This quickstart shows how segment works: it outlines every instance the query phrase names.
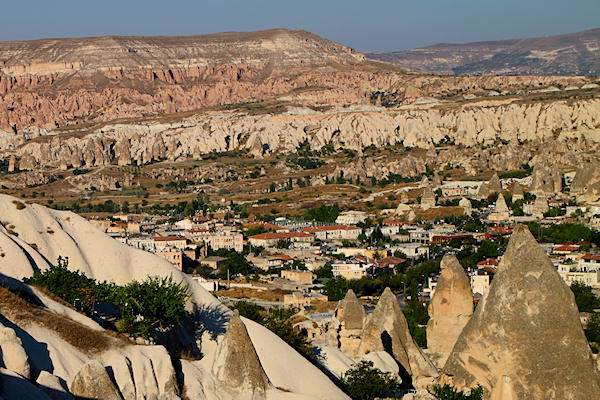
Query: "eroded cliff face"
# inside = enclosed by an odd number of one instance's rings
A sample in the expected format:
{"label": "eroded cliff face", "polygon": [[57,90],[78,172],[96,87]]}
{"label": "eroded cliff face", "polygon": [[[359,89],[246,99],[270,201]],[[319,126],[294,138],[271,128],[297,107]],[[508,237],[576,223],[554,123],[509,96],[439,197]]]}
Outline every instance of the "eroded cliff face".
{"label": "eroded cliff face", "polygon": [[[257,157],[274,152],[295,152],[300,145],[308,144],[310,148],[317,150],[327,145],[361,152],[365,147],[401,144],[408,147],[432,148],[437,144],[447,142],[465,146],[486,145],[497,141],[518,142],[530,141],[575,140],[593,144],[600,129],[600,100],[590,100],[570,103],[562,101],[545,104],[515,104],[475,108],[469,107],[447,110],[435,108],[424,110],[375,111],[371,108],[364,111],[311,112],[306,109],[295,109],[286,114],[251,115],[247,113],[215,111],[168,123],[119,124],[107,125],[86,134],[70,135],[45,135],[25,142],[18,134],[5,133],[2,149],[18,155],[20,169],[32,169],[39,165],[71,167],[140,164],[160,159],[177,160],[196,158],[206,153],[242,150]],[[409,163],[400,169],[420,171],[425,167],[417,162]],[[516,168],[528,159],[516,158]],[[465,170],[471,167],[465,162]]]}

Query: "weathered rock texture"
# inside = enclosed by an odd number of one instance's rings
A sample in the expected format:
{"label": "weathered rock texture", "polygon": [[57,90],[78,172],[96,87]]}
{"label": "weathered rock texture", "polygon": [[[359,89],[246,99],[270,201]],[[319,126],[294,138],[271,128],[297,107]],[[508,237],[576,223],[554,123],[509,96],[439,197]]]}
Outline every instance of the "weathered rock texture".
{"label": "weathered rock texture", "polygon": [[27,354],[24,349],[21,340],[12,328],[5,327],[0,324],[0,346],[2,366],[7,369],[15,372],[27,379],[30,379],[30,367]]}
{"label": "weathered rock texture", "polygon": [[100,362],[93,360],[84,365],[74,378],[70,386],[70,390],[73,395],[84,398],[89,399],[118,400],[122,400],[121,395],[111,380],[105,368]]}
{"label": "weathered rock texture", "polygon": [[265,392],[269,384],[269,381],[254,347],[251,341],[246,328],[239,315],[238,311],[234,310],[230,319],[226,334],[219,346],[213,367],[213,373],[222,384],[228,388],[248,393],[255,393],[260,394]]}
{"label": "weathered rock texture", "polygon": [[470,281],[463,268],[454,255],[445,255],[440,264],[441,273],[435,291],[428,310],[430,317],[427,327],[427,335],[428,353],[439,368],[443,367],[465,325],[468,323],[473,313],[473,298]]}
{"label": "weathered rock texture", "polygon": [[425,388],[433,383],[433,378],[437,377],[438,373],[435,367],[424,354],[411,336],[406,319],[395,296],[390,289],[386,288],[380,298],[374,311],[368,317],[361,335],[360,353],[365,354],[375,351],[386,351],[394,358],[401,368],[400,374],[403,381],[408,380],[417,388]]}
{"label": "weathered rock texture", "polygon": [[600,163],[596,162],[582,164],[577,167],[576,173],[571,186],[571,193],[577,195],[580,199],[588,201],[596,201],[600,195]]}
{"label": "weathered rock texture", "polygon": [[342,352],[350,357],[356,357],[361,341],[361,334],[366,314],[363,306],[358,299],[352,289],[349,289],[344,299],[340,301],[335,311],[335,315],[339,323],[339,327],[335,330],[337,331],[339,348]]}
{"label": "weathered rock texture", "polygon": [[497,386],[507,384],[503,381],[506,376],[516,399],[585,399],[600,398],[600,381],[591,356],[590,349],[579,320],[579,313],[572,293],[560,277],[544,251],[537,243],[525,226],[519,225],[515,229],[488,294],[477,307],[473,316],[461,334],[443,370],[444,374],[452,376],[453,381],[459,388],[470,387],[481,384],[486,392],[486,398],[498,392]]}

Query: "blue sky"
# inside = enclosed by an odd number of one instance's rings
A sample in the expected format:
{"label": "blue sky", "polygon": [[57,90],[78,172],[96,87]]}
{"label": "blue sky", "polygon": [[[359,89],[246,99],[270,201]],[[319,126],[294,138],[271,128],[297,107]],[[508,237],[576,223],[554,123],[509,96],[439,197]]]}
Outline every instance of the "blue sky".
{"label": "blue sky", "polygon": [[462,42],[538,36],[575,32],[600,26],[600,0],[594,0],[385,0],[305,0],[301,1],[281,0],[119,0],[18,0],[3,2],[0,13],[0,41],[33,39],[49,37],[72,37],[106,35],[185,35],[232,31],[256,30],[280,27],[306,29],[329,39],[351,46],[360,51],[372,50],[381,51],[402,50],[442,42]]}

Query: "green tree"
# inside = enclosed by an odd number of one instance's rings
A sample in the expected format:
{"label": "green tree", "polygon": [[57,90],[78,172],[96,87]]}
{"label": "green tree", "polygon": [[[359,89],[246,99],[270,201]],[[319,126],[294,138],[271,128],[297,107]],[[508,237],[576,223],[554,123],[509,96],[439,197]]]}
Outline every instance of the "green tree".
{"label": "green tree", "polygon": [[324,288],[323,293],[328,296],[328,301],[337,301],[342,300],[345,296],[348,289],[348,281],[342,276],[338,276],[328,280],[325,284]]}
{"label": "green tree", "polygon": [[571,288],[575,297],[575,300],[580,312],[593,312],[593,310],[600,307],[600,300],[593,292],[591,287],[577,281],[572,283]]}
{"label": "green tree", "polygon": [[387,394],[391,394],[394,390],[399,388],[400,382],[389,373],[385,373],[375,367],[372,361],[363,360],[357,363],[350,369],[342,375],[340,381],[346,392],[352,399],[359,400],[372,400],[379,397],[383,397]]}
{"label": "green tree", "polygon": [[436,399],[441,400],[483,400],[483,388],[479,385],[471,390],[470,394],[465,394],[461,391],[459,391],[453,387],[447,384],[442,386],[438,385],[434,385],[429,391]]}
{"label": "green tree", "polygon": [[600,344],[600,313],[593,313],[587,323],[585,330],[585,334],[589,342],[592,343]]}
{"label": "green tree", "polygon": [[174,282],[172,277],[164,278],[154,276],[148,278],[142,282],[133,281],[125,286],[116,288],[113,297],[115,302],[121,310],[121,322],[118,329],[134,336],[141,336],[148,339],[158,330],[163,331],[171,329],[179,325],[182,318],[187,315],[185,304],[190,295],[188,285]]}

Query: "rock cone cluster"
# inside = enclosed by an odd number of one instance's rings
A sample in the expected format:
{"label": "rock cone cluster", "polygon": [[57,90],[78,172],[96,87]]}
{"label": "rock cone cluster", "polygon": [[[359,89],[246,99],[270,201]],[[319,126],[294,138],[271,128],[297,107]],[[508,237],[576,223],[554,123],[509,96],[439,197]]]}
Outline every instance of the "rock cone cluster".
{"label": "rock cone cluster", "polygon": [[403,382],[407,379],[411,379],[414,388],[425,388],[431,385],[438,373],[436,368],[428,359],[411,336],[406,319],[395,296],[390,289],[386,288],[382,294],[373,313],[369,315],[362,332],[359,353],[364,354],[374,351],[387,351],[405,371],[399,371]]}
{"label": "rock cone cluster", "polygon": [[444,375],[450,378],[457,387],[466,388],[481,384],[486,392],[486,398],[545,399],[600,399],[600,385],[598,373],[594,366],[589,346],[579,320],[579,315],[573,294],[560,277],[544,251],[538,244],[525,226],[516,226],[489,292],[479,305],[458,339],[443,369]]}

